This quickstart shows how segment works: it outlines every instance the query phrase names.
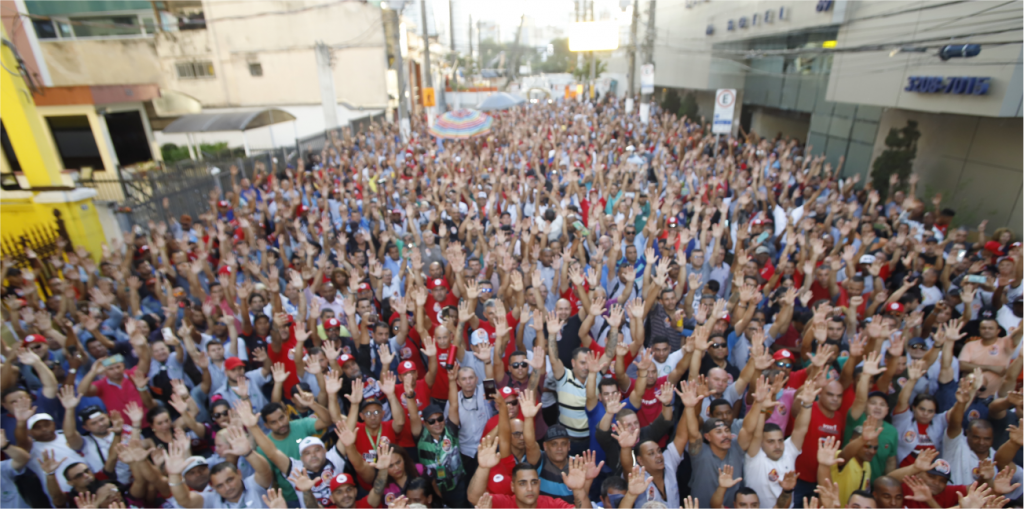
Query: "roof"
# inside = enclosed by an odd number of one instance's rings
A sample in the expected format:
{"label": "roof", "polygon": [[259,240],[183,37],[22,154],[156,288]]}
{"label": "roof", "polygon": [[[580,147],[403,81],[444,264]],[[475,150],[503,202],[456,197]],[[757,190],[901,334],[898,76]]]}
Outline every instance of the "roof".
{"label": "roof", "polygon": [[184,133],[226,131],[243,131],[282,122],[291,121],[297,119],[293,115],[283,110],[273,108],[253,110],[216,113],[204,113],[184,115],[163,128],[163,133]]}

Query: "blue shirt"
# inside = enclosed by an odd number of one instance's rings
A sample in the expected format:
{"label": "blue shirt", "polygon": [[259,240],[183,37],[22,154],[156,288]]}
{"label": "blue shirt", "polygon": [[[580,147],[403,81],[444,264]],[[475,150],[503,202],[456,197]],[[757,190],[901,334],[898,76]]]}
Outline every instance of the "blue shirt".
{"label": "blue shirt", "polygon": [[12,465],[13,461],[11,458],[0,462],[0,493],[0,506],[7,508],[24,507],[28,507],[28,505],[21,496],[15,481],[15,476],[24,474],[27,469],[23,466],[20,470],[15,470]]}

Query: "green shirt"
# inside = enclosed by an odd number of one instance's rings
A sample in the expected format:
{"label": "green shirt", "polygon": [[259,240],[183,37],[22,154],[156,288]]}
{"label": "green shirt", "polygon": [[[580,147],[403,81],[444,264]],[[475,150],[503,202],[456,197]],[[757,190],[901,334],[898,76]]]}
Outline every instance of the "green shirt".
{"label": "green shirt", "polygon": [[447,491],[454,489],[465,472],[462,462],[458,439],[459,433],[459,427],[446,418],[444,433],[439,440],[434,439],[428,430],[423,429],[417,444],[420,462],[424,467],[433,472],[438,486],[441,490]]}
{"label": "green shirt", "polygon": [[[290,434],[284,439],[276,439],[273,435],[268,433],[268,437],[282,453],[293,459],[301,460],[298,443],[307,436],[316,436],[315,424],[317,419],[313,416],[290,421]],[[268,460],[275,476],[275,482],[282,491],[282,495],[289,501],[298,502],[298,497],[287,478],[282,474],[261,448],[257,450]]]}
{"label": "green shirt", "polygon": [[[897,456],[898,434],[894,426],[888,422],[882,421],[883,429],[878,438],[878,449],[870,464],[871,481],[883,475],[887,472],[885,468],[888,458]],[[847,421],[845,429],[844,444],[849,443],[854,430],[857,426],[861,426],[865,421],[868,413],[864,411],[859,419],[853,419],[850,413],[847,414]]]}

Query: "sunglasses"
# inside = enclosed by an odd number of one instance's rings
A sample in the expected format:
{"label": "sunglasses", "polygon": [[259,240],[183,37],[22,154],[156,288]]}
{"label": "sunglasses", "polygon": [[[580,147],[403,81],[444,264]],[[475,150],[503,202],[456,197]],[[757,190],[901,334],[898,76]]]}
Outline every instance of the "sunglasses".
{"label": "sunglasses", "polygon": [[438,418],[427,419],[425,420],[426,424],[431,425],[433,425],[444,421],[444,417],[436,417]]}
{"label": "sunglasses", "polygon": [[517,400],[510,400],[506,402],[506,405],[518,405],[519,403],[520,402],[516,399]]}
{"label": "sunglasses", "polygon": [[492,291],[492,289],[488,288],[483,288],[478,290],[481,293],[491,293]]}
{"label": "sunglasses", "polygon": [[635,235],[636,233],[636,231],[624,231],[625,235]]}
{"label": "sunglasses", "polygon": [[727,348],[727,344],[723,343],[714,343],[709,346],[712,348]]}
{"label": "sunglasses", "polygon": [[373,410],[371,411],[365,411],[364,414],[366,416],[377,416],[382,414],[382,410]]}
{"label": "sunglasses", "polygon": [[914,344],[916,345],[912,345],[908,348],[914,349],[918,349],[923,350],[927,348],[926,344]]}
{"label": "sunglasses", "polygon": [[513,362],[515,363],[510,363],[510,367],[513,369],[517,369],[524,368],[528,367],[530,365],[526,362]]}
{"label": "sunglasses", "polygon": [[782,368],[788,369],[792,369],[792,365],[790,363],[782,361],[777,361],[776,363],[775,361],[775,366]]}
{"label": "sunglasses", "polygon": [[228,416],[230,414],[227,412],[219,412],[217,413],[213,413],[212,416],[213,419],[219,419],[219,418]]}

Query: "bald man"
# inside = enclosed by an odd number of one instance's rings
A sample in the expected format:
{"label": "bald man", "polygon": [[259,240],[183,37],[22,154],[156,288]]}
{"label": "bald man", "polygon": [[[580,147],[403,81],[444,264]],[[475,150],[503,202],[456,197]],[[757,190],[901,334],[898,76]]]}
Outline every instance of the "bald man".
{"label": "bald man", "polygon": [[877,507],[893,508],[904,507],[904,495],[901,487],[901,483],[891,477],[883,475],[875,479],[872,484],[872,495],[876,503]]}
{"label": "bald man", "polygon": [[[458,370],[457,385],[459,389],[458,413],[460,422],[459,435],[459,445],[463,463],[468,473],[476,470],[477,464],[476,455],[486,424],[495,413],[492,405],[486,398],[482,382],[473,368],[467,367],[462,367]],[[487,373],[491,372],[490,359],[485,364]],[[447,416],[450,409],[450,403],[446,408],[445,412]]]}

